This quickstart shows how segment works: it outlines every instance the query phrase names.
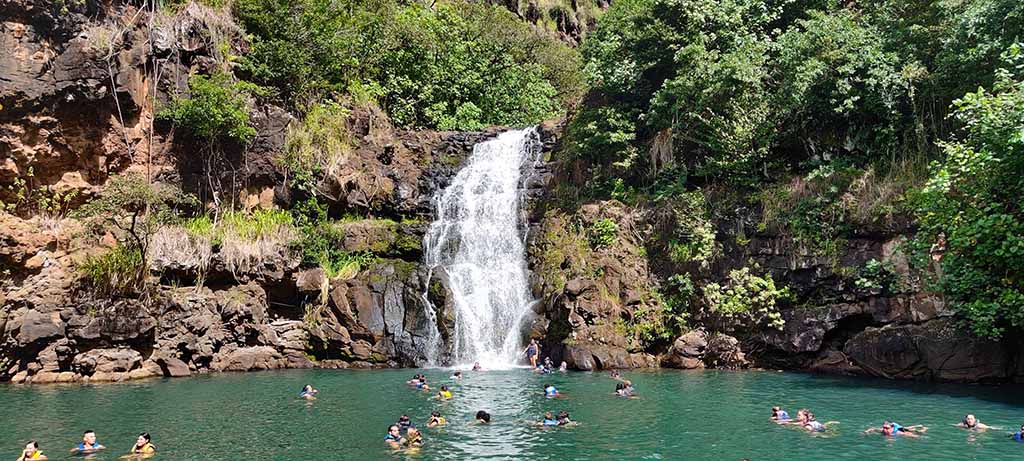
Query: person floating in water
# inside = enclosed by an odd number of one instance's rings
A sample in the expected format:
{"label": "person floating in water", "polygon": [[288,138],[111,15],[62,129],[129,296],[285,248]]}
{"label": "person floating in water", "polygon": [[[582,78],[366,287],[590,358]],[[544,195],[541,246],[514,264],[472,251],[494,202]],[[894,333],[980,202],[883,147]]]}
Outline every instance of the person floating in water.
{"label": "person floating in water", "polygon": [[831,421],[824,423],[817,421],[815,416],[810,410],[803,410],[804,414],[804,422],[802,423],[802,427],[809,432],[824,432],[832,425],[839,423],[835,421]]}
{"label": "person floating in water", "polygon": [[461,380],[463,375],[461,371],[455,371],[450,377],[450,379],[455,380]]}
{"label": "person floating in water", "polygon": [[632,386],[630,381],[624,381],[616,384],[615,395],[622,397],[634,397],[634,389]]}
{"label": "person floating in water", "polygon": [[482,368],[479,362],[474,362],[474,364],[472,368],[473,371],[482,371]]}
{"label": "person floating in water", "polygon": [[300,397],[308,401],[316,400],[316,395],[319,391],[311,386],[310,384],[305,385],[300,393]]}
{"label": "person floating in water", "polygon": [[404,442],[405,446],[409,448],[417,448],[422,446],[424,442],[422,435],[418,429],[414,427],[408,427]]}
{"label": "person floating in water", "polygon": [[992,426],[985,425],[978,420],[974,414],[967,414],[957,426],[969,430],[973,430],[982,431],[993,428]]}
{"label": "person floating in water", "polygon": [[1022,424],[1020,430],[1017,432],[1009,434],[1011,438],[1018,442],[1024,442],[1024,424]]}
{"label": "person floating in water", "polygon": [[442,426],[446,425],[446,419],[437,411],[433,411],[430,418],[427,423],[427,427],[433,427]]}
{"label": "person floating in water", "polygon": [[543,364],[544,368],[546,372],[550,372],[554,370],[554,365],[550,357],[545,357]]}
{"label": "person floating in water", "polygon": [[880,433],[886,437],[904,436],[914,438],[919,437],[918,434],[905,428],[895,423],[886,420],[880,428],[870,428],[865,431],[864,434]]}
{"label": "person floating in water", "polygon": [[44,460],[49,459],[39,450],[39,446],[36,441],[32,440],[27,443],[21,455],[17,461],[36,460]]}
{"label": "person floating in water", "polygon": [[384,438],[384,442],[394,448],[396,448],[405,441],[401,434],[400,429],[398,425],[392,425],[388,427],[388,432]]}
{"label": "person floating in water", "polygon": [[565,372],[567,371],[567,363],[564,361],[560,362],[559,371],[564,373]]}
{"label": "person floating in water", "polygon": [[545,396],[549,398],[559,397],[560,395],[558,391],[553,385],[549,384],[545,384],[544,389]]}
{"label": "person floating in water", "polygon": [[87,454],[94,453],[107,448],[97,441],[97,437],[94,431],[88,430],[83,433],[83,441],[70,451],[73,453],[82,454]]}
{"label": "person floating in water", "polygon": [[414,423],[412,423],[408,415],[403,414],[401,416],[396,424],[400,430],[406,430],[411,427],[415,427]]}
{"label": "person floating in water", "polygon": [[531,340],[524,352],[531,364],[532,368],[536,369],[538,365],[537,361],[539,357],[540,351],[540,347],[535,338]]}
{"label": "person floating in water", "polygon": [[559,424],[557,420],[552,412],[548,411],[547,413],[546,411],[542,420],[539,424],[541,426],[556,426]]}
{"label": "person floating in water", "polygon": [[560,426],[575,425],[576,423],[569,418],[569,414],[565,411],[559,411],[557,418],[558,425]]}
{"label": "person floating in water", "polygon": [[480,410],[476,413],[475,418],[478,423],[485,424],[489,424],[491,421],[491,415],[487,412],[483,410]]}
{"label": "person floating in water", "polygon": [[772,411],[771,420],[781,424],[785,424],[790,422],[790,417],[787,412],[778,406],[773,406]]}
{"label": "person floating in water", "polygon": [[139,435],[136,442],[131,449],[128,455],[122,456],[121,459],[142,459],[151,457],[156,454],[156,447],[151,442],[151,437],[149,433],[144,432]]}
{"label": "person floating in water", "polygon": [[438,394],[437,397],[440,400],[448,400],[452,398],[453,396],[452,392],[444,385],[442,385]]}

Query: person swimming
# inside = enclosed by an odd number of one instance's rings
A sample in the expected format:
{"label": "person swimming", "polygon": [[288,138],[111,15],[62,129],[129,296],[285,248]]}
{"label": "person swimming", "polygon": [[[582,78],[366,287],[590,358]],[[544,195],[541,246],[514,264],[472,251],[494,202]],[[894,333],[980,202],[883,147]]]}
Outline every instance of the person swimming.
{"label": "person swimming", "polygon": [[487,412],[483,410],[479,410],[475,416],[476,421],[480,423],[487,424],[491,423],[491,415]]}
{"label": "person swimming", "polygon": [[384,438],[384,442],[393,447],[396,448],[402,443],[404,442],[404,438],[401,435],[400,429],[398,425],[392,425],[388,427],[388,432]]}
{"label": "person swimming", "polygon": [[474,362],[474,364],[472,368],[473,371],[481,371],[482,369],[482,368],[479,362]]}
{"label": "person swimming", "polygon": [[427,427],[433,427],[442,426],[446,425],[446,419],[437,411],[433,411],[430,418],[427,423]]}
{"label": "person swimming", "polygon": [[455,371],[450,377],[450,379],[457,380],[461,380],[463,375],[461,371]]}
{"label": "person swimming", "polygon": [[805,429],[811,432],[823,432],[826,430],[826,426],[820,422],[816,420],[815,415],[808,411],[806,414],[806,420],[803,425],[804,429]]}
{"label": "person swimming", "polygon": [[309,401],[316,400],[316,395],[319,391],[311,386],[310,384],[305,385],[300,393],[300,397]]}
{"label": "person swimming", "polygon": [[772,414],[770,419],[777,422],[782,423],[790,421],[790,417],[787,412],[777,405],[772,408]]}
{"label": "person swimming", "polygon": [[628,381],[626,382],[620,382],[616,384],[615,395],[622,397],[633,397],[633,390],[632,386],[628,385]]}
{"label": "person swimming", "polygon": [[559,411],[557,418],[557,422],[559,426],[572,425],[576,423],[569,418],[569,414],[565,411]]}
{"label": "person swimming", "polygon": [[865,434],[880,433],[886,437],[904,436],[914,438],[919,437],[919,435],[910,431],[904,431],[902,426],[889,421],[885,421],[880,428],[870,428],[864,432]]}
{"label": "person swimming", "polygon": [[1009,434],[1011,438],[1018,442],[1024,442],[1024,424],[1022,424],[1020,430],[1017,432]]}
{"label": "person swimming", "polygon": [[414,427],[409,427],[407,431],[404,443],[405,443],[406,447],[412,448],[421,447],[424,442],[422,435],[418,429]]}
{"label": "person swimming", "polygon": [[408,415],[402,414],[396,424],[400,430],[406,430],[411,427],[415,427],[414,423],[412,423]]}
{"label": "person swimming", "polygon": [[965,429],[983,431],[992,428],[992,427],[984,424],[979,421],[974,414],[967,414],[957,426]]}
{"label": "person swimming", "polygon": [[137,441],[130,450],[129,454],[121,457],[123,459],[127,459],[146,458],[150,457],[156,453],[156,447],[151,442],[151,437],[149,433],[143,432],[137,437]]}
{"label": "person swimming", "polygon": [[556,426],[559,424],[558,421],[554,416],[552,412],[548,411],[547,413],[546,411],[542,420],[539,425],[544,426]]}
{"label": "person swimming", "polygon": [[97,437],[94,431],[88,430],[83,433],[83,441],[70,451],[73,453],[80,453],[84,454],[93,453],[100,450],[104,450],[106,447],[101,444],[97,441]]}
{"label": "person swimming", "polygon": [[36,460],[44,460],[49,459],[39,450],[39,446],[36,441],[32,440],[27,443],[21,455],[17,461]]}
{"label": "person swimming", "polygon": [[439,392],[437,396],[439,400],[448,400],[452,398],[453,396],[452,391],[448,390],[447,386],[442,385]]}
{"label": "person swimming", "polygon": [[566,372],[567,370],[567,363],[564,361],[563,360],[560,364],[559,369],[560,372]]}
{"label": "person swimming", "polygon": [[545,384],[544,389],[545,396],[550,398],[559,396],[558,390],[552,385],[550,384]]}

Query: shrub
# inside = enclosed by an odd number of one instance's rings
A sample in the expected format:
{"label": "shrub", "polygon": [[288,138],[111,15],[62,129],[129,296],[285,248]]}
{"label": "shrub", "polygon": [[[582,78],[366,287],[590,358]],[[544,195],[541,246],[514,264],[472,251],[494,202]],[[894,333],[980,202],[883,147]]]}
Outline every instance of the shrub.
{"label": "shrub", "polygon": [[294,123],[289,126],[283,151],[276,159],[289,175],[292,184],[305,191],[312,192],[318,187],[326,176],[334,175],[340,166],[347,161],[353,150],[353,139],[348,127],[349,110],[334,102],[328,102],[314,106],[307,114],[302,123]]}
{"label": "shrub", "polygon": [[89,255],[75,267],[79,274],[83,275],[89,286],[97,296],[119,296],[132,294],[141,289],[145,281],[145,260],[141,257],[141,253],[135,249],[128,246],[118,245],[106,252],[99,255]]}
{"label": "shrub", "polygon": [[710,325],[718,331],[727,332],[735,330],[763,326],[782,330],[785,323],[778,310],[778,302],[791,298],[788,288],[778,288],[769,273],[763,277],[751,274],[749,266],[744,268],[730,271],[728,278],[724,285],[709,283],[702,288],[703,300],[706,309],[702,314],[705,318],[705,324]]}
{"label": "shrub", "polygon": [[244,143],[256,135],[256,130],[250,125],[251,97],[266,93],[254,84],[234,81],[233,77],[226,73],[219,73],[209,76],[198,74],[192,75],[189,80],[189,98],[174,96],[166,108],[158,112],[158,118],[169,120],[188,129],[196,135],[212,142],[218,142],[229,139]]}
{"label": "shrub", "polygon": [[616,241],[619,228],[616,222],[609,218],[603,218],[594,222],[588,231],[588,238],[592,248],[597,249],[607,247]]}

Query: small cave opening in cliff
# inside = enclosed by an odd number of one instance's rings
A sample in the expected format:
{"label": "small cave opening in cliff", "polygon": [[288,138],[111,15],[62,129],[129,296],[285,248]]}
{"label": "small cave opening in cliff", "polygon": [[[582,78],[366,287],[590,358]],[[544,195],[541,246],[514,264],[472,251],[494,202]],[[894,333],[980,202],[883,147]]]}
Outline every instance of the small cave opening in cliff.
{"label": "small cave opening in cliff", "polygon": [[883,324],[876,321],[871,314],[865,313],[847,316],[840,319],[836,322],[836,326],[825,333],[822,342],[822,349],[829,349],[842,351],[846,343],[853,337],[859,333],[870,327],[879,327]]}

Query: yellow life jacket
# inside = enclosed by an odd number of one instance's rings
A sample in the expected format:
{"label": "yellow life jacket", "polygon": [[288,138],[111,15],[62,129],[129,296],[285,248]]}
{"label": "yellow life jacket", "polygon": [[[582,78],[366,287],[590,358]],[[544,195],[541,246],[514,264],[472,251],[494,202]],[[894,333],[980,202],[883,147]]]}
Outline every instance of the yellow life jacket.
{"label": "yellow life jacket", "polygon": [[452,391],[440,391],[440,394],[442,398],[447,399],[451,399],[453,395],[451,392]]}
{"label": "yellow life jacket", "polygon": [[152,453],[156,451],[154,446],[150,443],[147,442],[145,445],[140,448],[137,445],[133,446],[132,453]]}

